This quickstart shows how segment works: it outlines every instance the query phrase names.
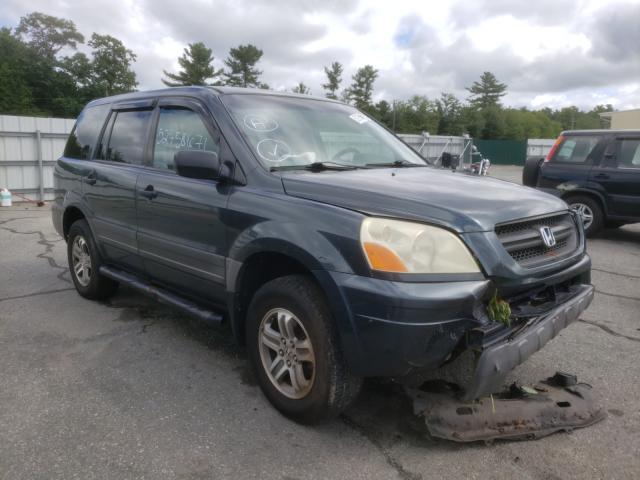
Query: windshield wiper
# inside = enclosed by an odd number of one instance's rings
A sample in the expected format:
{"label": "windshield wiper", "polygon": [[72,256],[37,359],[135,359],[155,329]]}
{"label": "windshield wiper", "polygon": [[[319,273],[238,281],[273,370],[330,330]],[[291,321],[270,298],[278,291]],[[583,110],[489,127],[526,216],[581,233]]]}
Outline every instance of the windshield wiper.
{"label": "windshield wiper", "polygon": [[400,159],[401,160],[396,160],[392,162],[380,163],[368,163],[364,166],[368,168],[381,167],[420,167],[427,166],[427,164],[420,164],[411,162],[406,160]]}
{"label": "windshield wiper", "polygon": [[314,172],[329,170],[353,170],[359,168],[356,166],[347,165],[333,162],[313,162],[313,163],[298,165],[288,165],[276,166],[270,167],[270,171],[302,170],[306,170]]}

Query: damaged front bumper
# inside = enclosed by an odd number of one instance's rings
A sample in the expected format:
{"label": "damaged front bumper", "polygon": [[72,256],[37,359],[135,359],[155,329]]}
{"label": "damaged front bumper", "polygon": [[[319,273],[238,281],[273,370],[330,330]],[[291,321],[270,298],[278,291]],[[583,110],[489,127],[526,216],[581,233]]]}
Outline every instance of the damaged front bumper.
{"label": "damaged front bumper", "polygon": [[532,318],[507,336],[497,339],[489,335],[478,343],[476,350],[480,353],[470,385],[465,386],[463,400],[470,400],[496,392],[501,388],[507,374],[518,365],[524,362],[527,358],[540,349],[563,329],[578,319],[581,313],[589,306],[594,296],[594,286],[587,284],[575,285],[571,297],[559,304],[543,315]]}

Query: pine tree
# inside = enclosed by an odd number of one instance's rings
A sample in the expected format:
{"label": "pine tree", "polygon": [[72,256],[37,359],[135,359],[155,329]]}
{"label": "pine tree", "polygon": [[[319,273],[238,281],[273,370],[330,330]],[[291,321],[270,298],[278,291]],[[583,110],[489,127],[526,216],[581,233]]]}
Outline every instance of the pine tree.
{"label": "pine tree", "polygon": [[374,83],[378,75],[378,71],[370,65],[367,65],[359,69],[352,77],[353,82],[346,92],[346,96],[350,102],[360,109],[365,109],[371,105],[372,96]]}
{"label": "pine tree", "polygon": [[225,63],[229,70],[224,73],[226,85],[234,86],[258,88],[262,88],[263,84],[259,81],[259,77],[263,72],[255,67],[263,55],[263,51],[250,44],[246,45],[241,45],[235,48],[231,48]]}
{"label": "pine tree", "polygon": [[469,100],[473,106],[483,109],[492,106],[498,106],[501,97],[507,94],[506,93],[507,85],[499,82],[493,73],[489,72],[484,72],[480,78],[480,82],[476,81],[469,87],[466,88],[471,94]]}
{"label": "pine tree", "polygon": [[333,99],[338,99],[337,92],[339,90],[342,79],[341,75],[343,71],[343,67],[341,63],[337,62],[333,62],[330,67],[324,67],[324,70],[327,77],[327,83],[321,85],[326,92],[325,97]]}
{"label": "pine tree", "polygon": [[[216,70],[212,64],[214,57],[211,49],[208,48],[201,42],[190,44],[184,50],[184,54],[177,60],[182,70],[177,73],[170,73],[163,70],[164,74],[168,79],[161,79],[164,84],[171,87],[193,85],[218,85],[222,82],[217,78],[224,73],[222,69]],[[209,83],[212,78],[214,81]]]}

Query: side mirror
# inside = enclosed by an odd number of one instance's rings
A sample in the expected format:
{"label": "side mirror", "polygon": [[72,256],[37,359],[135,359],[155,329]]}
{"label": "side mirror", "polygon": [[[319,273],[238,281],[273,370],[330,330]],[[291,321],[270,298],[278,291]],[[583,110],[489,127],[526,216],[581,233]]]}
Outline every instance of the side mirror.
{"label": "side mirror", "polygon": [[187,150],[177,152],[174,156],[174,160],[175,170],[178,175],[190,178],[216,180],[220,178],[220,162],[218,156],[215,152],[196,150]]}

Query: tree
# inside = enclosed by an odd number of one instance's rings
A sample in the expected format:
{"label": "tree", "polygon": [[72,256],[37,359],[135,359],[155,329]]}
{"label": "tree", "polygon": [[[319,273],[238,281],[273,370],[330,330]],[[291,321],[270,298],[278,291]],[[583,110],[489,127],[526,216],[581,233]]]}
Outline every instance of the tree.
{"label": "tree", "polygon": [[324,70],[327,77],[327,83],[321,85],[326,92],[325,97],[333,99],[337,99],[337,91],[339,90],[342,78],[343,67],[341,63],[337,62],[333,62],[329,68],[325,66]]}
{"label": "tree", "polygon": [[[223,69],[216,70],[212,64],[214,58],[212,54],[212,50],[208,48],[201,42],[190,44],[184,50],[184,54],[177,60],[182,70],[176,74],[163,70],[164,75],[169,79],[161,79],[164,84],[171,87],[193,85],[218,85],[222,82],[217,78],[222,75]],[[215,80],[212,84],[207,82],[211,79]]]}
{"label": "tree", "polygon": [[24,58],[26,48],[19,39],[13,37],[9,28],[0,28],[0,113],[9,114],[19,114],[32,113],[34,110],[31,88],[27,74],[28,65]]}
{"label": "tree", "polygon": [[500,105],[499,101],[506,93],[507,85],[499,82],[493,73],[489,72],[484,72],[480,78],[480,82],[476,81],[469,87],[467,89],[471,94],[469,100],[473,106],[483,109],[488,107]]}
{"label": "tree", "polygon": [[303,82],[299,82],[299,84],[292,89],[293,94],[294,93],[303,94],[307,94],[307,95],[311,94],[310,90]]}
{"label": "tree", "polygon": [[78,43],[84,43],[84,37],[76,29],[74,22],[37,12],[33,12],[21,18],[18,26],[15,31],[15,34],[25,40],[27,44],[42,55],[50,59],[54,58],[62,48],[67,47],[76,49]]}
{"label": "tree", "polygon": [[393,128],[393,113],[391,105],[385,100],[381,100],[375,104],[375,110],[373,113],[374,117],[379,121],[384,124],[389,128]]}
{"label": "tree", "polygon": [[424,96],[414,95],[407,101],[395,103],[396,126],[395,131],[402,133],[436,132],[439,124],[439,116],[436,103]]}
{"label": "tree", "polygon": [[92,54],[93,58],[91,63],[92,81],[93,85],[105,96],[133,91],[138,84],[135,73],[131,69],[131,64],[136,60],[136,55],[130,50],[125,47],[121,41],[109,35],[100,35],[93,33],[91,39],[87,44],[93,49]]}
{"label": "tree", "polygon": [[347,97],[358,109],[365,109],[371,106],[371,102],[374,84],[379,72],[370,65],[366,65],[358,70],[352,77],[353,82],[347,90]]}
{"label": "tree", "polygon": [[256,65],[263,55],[263,51],[251,44],[241,45],[235,48],[231,48],[225,63],[229,70],[224,74],[227,85],[244,87],[261,88],[262,84],[258,81],[262,71],[257,69]]}
{"label": "tree", "polygon": [[442,93],[440,99],[436,100],[436,106],[439,117],[439,121],[437,133],[443,135],[461,135],[464,131],[464,125],[462,121],[462,104],[452,93]]}
{"label": "tree", "polygon": [[500,107],[499,105],[490,105],[480,111],[484,121],[484,126],[481,133],[481,138],[486,139],[499,139],[503,137],[506,127],[504,111]]}

